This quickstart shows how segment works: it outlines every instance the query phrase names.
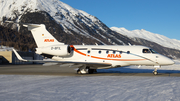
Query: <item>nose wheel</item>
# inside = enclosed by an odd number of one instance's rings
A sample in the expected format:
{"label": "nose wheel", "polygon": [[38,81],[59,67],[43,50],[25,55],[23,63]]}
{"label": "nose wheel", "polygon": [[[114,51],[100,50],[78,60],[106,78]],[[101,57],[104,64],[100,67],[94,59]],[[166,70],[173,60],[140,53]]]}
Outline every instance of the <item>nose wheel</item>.
{"label": "nose wheel", "polygon": [[155,70],[153,72],[154,75],[157,75],[158,74],[157,69],[156,67]]}
{"label": "nose wheel", "polygon": [[153,71],[153,74],[156,75],[159,73],[157,71]]}

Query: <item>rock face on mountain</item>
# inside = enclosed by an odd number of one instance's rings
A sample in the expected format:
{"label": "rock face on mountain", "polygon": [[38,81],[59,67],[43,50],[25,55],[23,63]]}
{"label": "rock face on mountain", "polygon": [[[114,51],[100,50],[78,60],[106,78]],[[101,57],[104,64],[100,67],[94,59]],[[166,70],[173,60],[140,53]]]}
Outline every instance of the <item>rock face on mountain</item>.
{"label": "rock face on mountain", "polygon": [[[115,44],[122,45],[128,45],[128,43],[132,44],[133,45],[145,45],[150,47],[154,49],[158,52],[167,56],[173,56],[180,57],[178,54],[179,50],[177,50],[166,48],[161,46],[156,43],[152,42],[142,39],[133,39],[114,31],[113,31],[97,18],[83,11],[75,9],[64,3],[58,0],[0,0],[0,23],[2,26],[14,29],[14,31],[18,31],[17,33],[24,35],[24,37],[13,34],[14,36],[13,42],[17,42],[18,45],[21,46],[19,42],[17,40],[21,38],[21,39],[26,40],[31,44],[35,44],[31,34],[30,33],[27,29],[21,25],[13,24],[9,23],[5,23],[5,21],[9,20],[17,22],[25,23],[44,24],[46,25],[46,28],[57,40],[66,44],[75,44],[75,45],[84,43],[88,45],[91,44],[91,45],[96,43],[100,45],[106,44],[109,45]],[[29,44],[26,46],[22,46],[24,47],[28,47],[28,48],[19,48],[22,50],[27,51],[28,49],[33,50],[37,46],[33,45],[29,48]],[[7,37],[0,37],[1,39],[0,44],[8,42]],[[20,41],[25,44],[27,42],[25,41]],[[158,47],[162,47],[163,48],[158,48]]]}

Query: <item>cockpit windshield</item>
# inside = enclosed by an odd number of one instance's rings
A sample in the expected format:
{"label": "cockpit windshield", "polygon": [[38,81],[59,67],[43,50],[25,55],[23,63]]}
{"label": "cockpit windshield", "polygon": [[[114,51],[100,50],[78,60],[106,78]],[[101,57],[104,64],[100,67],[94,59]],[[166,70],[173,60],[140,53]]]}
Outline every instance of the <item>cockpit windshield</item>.
{"label": "cockpit windshield", "polygon": [[157,52],[152,49],[148,49],[153,53],[159,53]]}
{"label": "cockpit windshield", "polygon": [[158,53],[152,49],[143,49],[143,51],[141,52],[146,53]]}

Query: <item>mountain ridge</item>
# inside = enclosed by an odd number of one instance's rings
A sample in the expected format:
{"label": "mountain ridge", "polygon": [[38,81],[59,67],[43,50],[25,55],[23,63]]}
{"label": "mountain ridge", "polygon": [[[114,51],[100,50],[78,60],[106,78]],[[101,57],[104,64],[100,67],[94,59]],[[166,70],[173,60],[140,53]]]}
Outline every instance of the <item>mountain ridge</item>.
{"label": "mountain ridge", "polygon": [[133,39],[134,38],[140,38],[150,41],[154,42],[163,46],[166,47],[174,49],[176,49],[180,50],[180,40],[175,39],[171,39],[163,35],[157,34],[144,30],[146,29],[137,30],[139,29],[135,30],[131,30],[133,31],[127,30],[126,28],[122,28],[112,27],[110,29],[118,33],[126,36]]}
{"label": "mountain ridge", "polygon": [[[87,45],[91,45],[96,43],[100,45],[128,45],[129,43],[133,45],[146,45],[154,49],[164,55],[173,57],[174,56],[180,57],[178,51],[179,50],[173,50],[159,46],[161,49],[157,48],[155,43],[142,39],[133,39],[126,36],[113,31],[97,18],[81,10],[79,10],[75,9],[68,5],[58,0],[0,0],[0,11],[4,11],[0,13],[0,24],[4,26],[15,30],[28,36],[31,34],[27,29],[21,25],[4,23],[5,21],[10,20],[23,23],[45,24],[47,29],[57,40],[66,44],[74,44],[74,45],[83,43]],[[6,40],[4,39],[0,39],[1,40],[5,40],[4,42],[6,42]],[[33,40],[32,36],[31,38],[30,36],[31,40],[32,41]]]}

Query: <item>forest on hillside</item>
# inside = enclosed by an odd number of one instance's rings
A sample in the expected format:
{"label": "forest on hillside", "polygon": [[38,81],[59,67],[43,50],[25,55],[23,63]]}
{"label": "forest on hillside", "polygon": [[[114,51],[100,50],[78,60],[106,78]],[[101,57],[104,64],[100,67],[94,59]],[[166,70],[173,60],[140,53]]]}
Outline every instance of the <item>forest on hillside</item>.
{"label": "forest on hillside", "polygon": [[34,51],[36,47],[36,45],[33,38],[31,34],[23,34],[16,31],[0,25],[0,45],[8,46],[10,47],[14,47],[14,48],[19,50],[22,51]]}

